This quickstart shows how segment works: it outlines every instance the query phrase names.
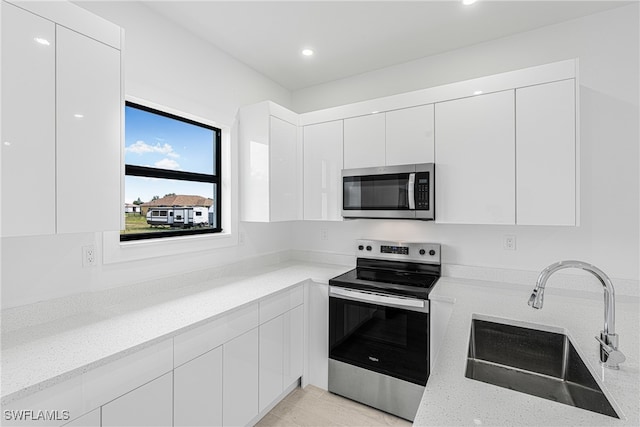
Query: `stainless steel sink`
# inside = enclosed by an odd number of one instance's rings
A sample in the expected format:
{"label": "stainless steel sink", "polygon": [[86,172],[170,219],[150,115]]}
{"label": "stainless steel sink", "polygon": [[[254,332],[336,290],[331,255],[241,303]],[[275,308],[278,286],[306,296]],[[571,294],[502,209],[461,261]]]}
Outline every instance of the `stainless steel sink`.
{"label": "stainless steel sink", "polygon": [[561,333],[549,332],[474,318],[472,322],[466,373],[465,377],[588,410],[616,418],[620,418],[608,400],[567,336]]}

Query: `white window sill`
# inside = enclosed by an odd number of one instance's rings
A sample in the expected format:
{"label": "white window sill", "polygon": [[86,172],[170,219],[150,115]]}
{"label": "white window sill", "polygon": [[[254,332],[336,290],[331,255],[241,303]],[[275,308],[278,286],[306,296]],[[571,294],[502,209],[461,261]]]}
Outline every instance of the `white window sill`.
{"label": "white window sill", "polygon": [[205,234],[189,236],[178,236],[170,238],[150,239],[135,241],[120,242],[119,238],[120,232],[105,232],[103,235],[103,263],[108,264],[149,259],[153,258],[205,251],[229,247],[237,245],[237,233],[225,232],[213,234]]}

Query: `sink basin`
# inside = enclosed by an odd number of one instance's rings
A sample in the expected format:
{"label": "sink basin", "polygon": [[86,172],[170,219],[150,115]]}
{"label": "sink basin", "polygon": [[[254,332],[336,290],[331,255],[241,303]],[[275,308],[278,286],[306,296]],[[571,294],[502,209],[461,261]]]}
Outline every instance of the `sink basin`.
{"label": "sink basin", "polygon": [[466,373],[465,377],[487,383],[617,418],[620,418],[583,361],[568,337],[562,333],[550,332],[474,318],[472,322]]}

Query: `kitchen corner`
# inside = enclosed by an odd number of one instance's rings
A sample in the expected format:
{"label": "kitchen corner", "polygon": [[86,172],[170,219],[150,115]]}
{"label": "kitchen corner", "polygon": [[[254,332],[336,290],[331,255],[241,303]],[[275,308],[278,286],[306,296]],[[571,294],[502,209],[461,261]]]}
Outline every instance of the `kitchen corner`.
{"label": "kitchen corner", "polygon": [[[423,426],[502,425],[549,425],[636,426],[640,424],[639,391],[640,386],[638,318],[639,304],[637,296],[618,295],[616,303],[617,315],[617,331],[620,336],[620,349],[628,356],[618,371],[602,368],[599,363],[599,344],[594,338],[602,328],[603,308],[602,294],[589,290],[568,292],[550,287],[543,310],[533,310],[526,304],[532,287],[528,286],[446,277],[440,279],[431,295],[433,303],[452,304],[451,316],[420,405],[414,424]],[[573,339],[592,372],[603,385],[605,393],[620,408],[621,420],[466,378],[465,373],[472,319],[474,315],[483,315],[508,323],[560,328]]]}

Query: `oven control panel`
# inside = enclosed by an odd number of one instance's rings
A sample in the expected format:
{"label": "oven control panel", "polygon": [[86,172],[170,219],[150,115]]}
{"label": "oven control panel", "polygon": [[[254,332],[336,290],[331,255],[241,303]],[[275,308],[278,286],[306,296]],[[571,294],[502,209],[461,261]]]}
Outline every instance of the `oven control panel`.
{"label": "oven control panel", "polygon": [[360,258],[373,258],[378,259],[401,260],[436,264],[440,264],[440,257],[441,245],[433,243],[408,242],[369,240],[357,240],[356,245],[356,256]]}

